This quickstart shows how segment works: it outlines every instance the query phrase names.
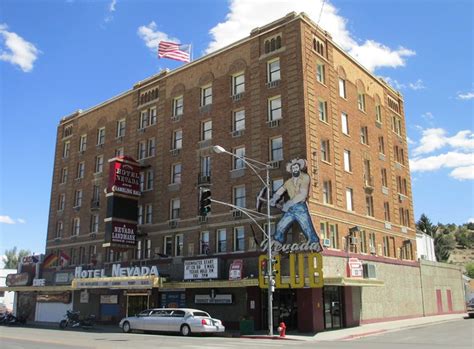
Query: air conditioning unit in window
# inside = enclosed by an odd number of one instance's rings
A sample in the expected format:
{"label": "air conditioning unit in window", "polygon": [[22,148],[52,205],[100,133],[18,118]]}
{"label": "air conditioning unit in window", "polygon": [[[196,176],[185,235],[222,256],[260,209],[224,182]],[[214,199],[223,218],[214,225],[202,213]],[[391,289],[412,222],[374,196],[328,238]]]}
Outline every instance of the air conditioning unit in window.
{"label": "air conditioning unit in window", "polygon": [[233,95],[232,96],[232,100],[235,102],[241,100],[243,96],[243,93],[238,93]]}
{"label": "air conditioning unit in window", "polygon": [[370,249],[370,253],[372,254],[376,254],[376,250],[375,246],[371,246]]}
{"label": "air conditioning unit in window", "polygon": [[172,228],[176,228],[178,225],[178,221],[176,220],[170,220],[168,223],[169,227]]}
{"label": "air conditioning unit in window", "polygon": [[201,223],[206,223],[208,221],[208,217],[206,216],[198,216],[198,222]]}
{"label": "air conditioning unit in window", "polygon": [[199,147],[200,149],[207,148],[211,146],[211,140],[207,139],[209,140],[203,140],[199,142]]}
{"label": "air conditioning unit in window", "polygon": [[267,88],[273,88],[279,86],[280,82],[280,80],[276,80],[272,81],[266,83]]}
{"label": "air conditioning unit in window", "polygon": [[232,137],[238,137],[242,136],[244,131],[242,130],[237,130],[232,132]]}
{"label": "air conditioning unit in window", "polygon": [[373,264],[372,264],[366,263],[368,264],[363,264],[363,274],[364,278],[376,278],[376,266]]}
{"label": "air conditioning unit in window", "polygon": [[276,169],[280,168],[280,161],[272,161],[268,163],[269,165],[272,169]]}
{"label": "air conditioning unit in window", "polygon": [[323,239],[323,247],[330,247],[331,245],[331,240],[329,239]]}
{"label": "air conditioning unit in window", "polygon": [[171,148],[170,153],[172,156],[176,156],[179,155],[180,151],[179,147],[178,149],[172,149]]}
{"label": "air conditioning unit in window", "polygon": [[242,216],[242,212],[238,210],[233,210],[232,213],[233,218],[236,219],[241,218]]}
{"label": "air conditioning unit in window", "polygon": [[275,119],[277,120],[272,120],[267,122],[269,127],[272,128],[278,127],[280,124],[280,119]]}
{"label": "air conditioning unit in window", "polygon": [[402,194],[398,194],[399,202],[403,202],[405,200],[405,196]]}
{"label": "air conditioning unit in window", "polygon": [[138,131],[139,133],[143,133],[146,132],[146,128],[139,128]]}
{"label": "air conditioning unit in window", "polygon": [[356,245],[357,243],[357,238],[355,237],[350,237],[349,239],[349,243],[352,245]]}
{"label": "air conditioning unit in window", "polygon": [[172,116],[171,118],[171,122],[177,122],[181,120],[181,115],[175,115],[177,116]]}
{"label": "air conditioning unit in window", "polygon": [[421,256],[420,254],[420,259],[425,260],[427,260],[427,255],[422,254]]}

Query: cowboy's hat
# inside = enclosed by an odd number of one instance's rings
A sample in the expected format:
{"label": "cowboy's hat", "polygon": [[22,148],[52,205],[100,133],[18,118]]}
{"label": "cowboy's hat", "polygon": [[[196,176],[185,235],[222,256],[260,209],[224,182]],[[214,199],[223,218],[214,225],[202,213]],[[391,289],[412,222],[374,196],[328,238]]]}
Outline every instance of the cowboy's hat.
{"label": "cowboy's hat", "polygon": [[307,164],[306,160],[296,158],[289,161],[286,166],[286,171],[290,173],[291,173],[291,167],[296,164],[298,164],[300,168],[300,170],[304,170],[305,169]]}

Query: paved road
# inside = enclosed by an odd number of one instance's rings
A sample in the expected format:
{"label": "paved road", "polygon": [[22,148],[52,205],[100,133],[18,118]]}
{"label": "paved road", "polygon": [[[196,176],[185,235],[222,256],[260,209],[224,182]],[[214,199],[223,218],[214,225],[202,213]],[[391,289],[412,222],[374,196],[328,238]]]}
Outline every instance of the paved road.
{"label": "paved road", "polygon": [[100,348],[111,348],[116,349],[127,348],[194,349],[218,348],[229,349],[246,347],[251,348],[307,348],[330,349],[334,348],[361,349],[393,349],[397,348],[436,349],[440,348],[459,349],[472,349],[474,345],[474,320],[467,319],[447,322],[440,324],[432,325],[393,332],[347,341],[307,341],[209,337],[183,337],[171,335],[144,334],[103,333],[79,331],[63,331],[56,329],[48,329],[5,327],[0,327],[0,348],[5,349],[18,349],[27,348],[50,349],[63,348],[67,349]]}

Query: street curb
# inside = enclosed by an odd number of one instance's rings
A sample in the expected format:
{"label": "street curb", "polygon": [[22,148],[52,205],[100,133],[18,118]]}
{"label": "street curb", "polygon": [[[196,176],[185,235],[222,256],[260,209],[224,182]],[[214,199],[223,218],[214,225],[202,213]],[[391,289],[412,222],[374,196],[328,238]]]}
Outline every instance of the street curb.
{"label": "street curb", "polygon": [[340,340],[344,341],[353,340],[364,337],[379,334],[386,332],[388,331],[384,329],[380,330],[376,330],[359,334],[349,335],[338,340]]}
{"label": "street curb", "polygon": [[279,340],[291,340],[300,341],[300,339],[285,337],[276,336],[260,335],[243,335],[238,338],[253,339],[260,339]]}

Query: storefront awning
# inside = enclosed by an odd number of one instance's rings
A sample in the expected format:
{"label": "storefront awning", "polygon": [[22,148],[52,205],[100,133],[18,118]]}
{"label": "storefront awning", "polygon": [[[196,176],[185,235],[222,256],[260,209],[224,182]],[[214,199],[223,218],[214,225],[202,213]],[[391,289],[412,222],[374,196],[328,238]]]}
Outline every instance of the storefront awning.
{"label": "storefront awning", "polygon": [[0,287],[0,291],[11,292],[11,291],[16,292],[38,292],[36,291],[44,292],[48,292],[69,291],[73,290],[73,289],[71,285],[67,285],[63,286],[18,286],[4,287]]}
{"label": "storefront awning", "polygon": [[77,278],[72,281],[72,287],[75,289],[95,289],[99,288],[116,289],[148,289],[161,287],[162,279],[158,277],[154,276],[147,276],[145,277],[115,277],[93,278]]}
{"label": "storefront awning", "polygon": [[178,282],[167,282],[163,284],[159,289],[163,290],[181,288],[230,288],[259,286],[258,279],[251,279],[235,280],[231,281],[227,280],[222,280],[200,281]]}
{"label": "storefront awning", "polygon": [[359,278],[337,277],[324,277],[324,286],[349,286],[372,287],[380,287],[385,285],[383,281],[374,279]]}

